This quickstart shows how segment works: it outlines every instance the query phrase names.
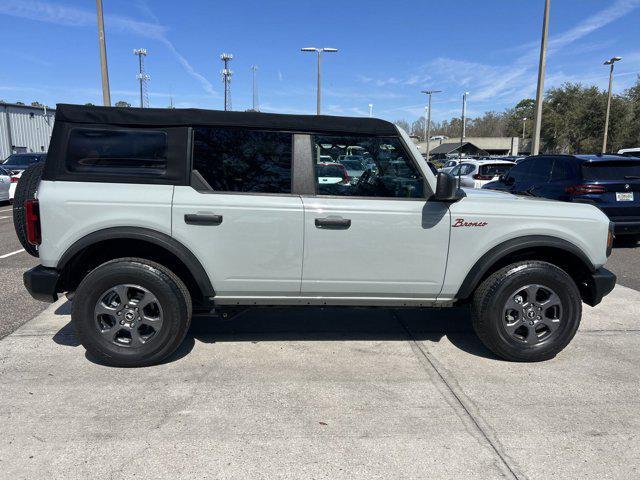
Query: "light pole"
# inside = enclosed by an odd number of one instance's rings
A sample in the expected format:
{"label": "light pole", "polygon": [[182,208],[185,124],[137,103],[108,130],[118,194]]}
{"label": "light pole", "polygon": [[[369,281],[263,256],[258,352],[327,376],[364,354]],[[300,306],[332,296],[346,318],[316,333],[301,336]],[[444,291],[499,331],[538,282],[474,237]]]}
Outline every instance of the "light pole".
{"label": "light pole", "polygon": [[371,102],[369,105],[368,103],[369,111],[369,117],[371,118],[373,114],[373,105]]}
{"label": "light pole", "polygon": [[301,51],[306,52],[317,52],[317,115],[320,115],[321,111],[321,52],[335,53],[339,50],[335,48],[326,48],[306,47],[301,49]]}
{"label": "light pole", "polygon": [[461,120],[462,118],[461,138],[461,142],[459,154],[459,158],[463,157],[462,156],[462,146],[464,142],[464,140],[466,136],[466,110],[467,98],[469,94],[469,92],[464,92],[463,95],[462,111],[462,115]]}
{"label": "light pole", "polygon": [[436,90],[424,90],[420,92],[428,95],[428,102],[426,120],[425,124],[424,133],[425,139],[427,143],[426,148],[427,160],[429,159],[430,147],[430,127],[431,111],[432,95],[435,93],[439,93],[442,91]]}
{"label": "light pole", "polygon": [[102,0],[96,0],[99,44],[101,64],[102,87],[103,93],[103,102],[104,106],[111,106],[107,60],[106,43],[104,27],[103,11]]}
{"label": "light pole", "polygon": [[256,78],[256,73],[258,69],[259,68],[255,65],[254,64],[251,68],[253,76],[253,99],[252,103],[253,111],[257,112],[258,110],[259,112],[258,100],[258,96]]}
{"label": "light pole", "polygon": [[530,154],[535,155],[539,154],[542,113],[544,84],[546,65],[546,57],[549,22],[550,0],[545,0],[545,4],[543,20],[542,34],[538,76],[536,98],[535,112],[532,139],[532,150]]}
{"label": "light pole", "polygon": [[526,125],[527,117],[523,118],[523,125],[522,138],[524,142],[526,131]]}
{"label": "light pole", "polygon": [[602,152],[603,156],[606,152],[608,132],[608,129],[610,110],[612,95],[612,88],[613,80],[614,66],[615,62],[620,61],[621,57],[616,56],[604,62],[604,65],[610,65],[610,70],[609,83],[607,104],[606,111],[605,120],[603,141]]}

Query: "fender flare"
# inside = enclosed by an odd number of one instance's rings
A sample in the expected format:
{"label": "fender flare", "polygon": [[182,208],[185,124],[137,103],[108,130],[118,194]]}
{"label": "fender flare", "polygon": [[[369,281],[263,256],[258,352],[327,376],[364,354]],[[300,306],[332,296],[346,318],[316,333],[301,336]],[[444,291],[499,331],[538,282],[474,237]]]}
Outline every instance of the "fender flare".
{"label": "fender flare", "polygon": [[572,254],[580,260],[590,272],[595,272],[596,268],[587,256],[579,247],[568,241],[556,237],[541,235],[530,235],[516,238],[506,241],[492,248],[481,257],[470,270],[466,276],[455,297],[458,299],[463,299],[467,298],[471,295],[486,273],[495,263],[512,253],[522,250],[539,247],[546,247],[564,251]]}
{"label": "fender flare", "polygon": [[201,263],[190,250],[177,240],[166,234],[154,230],[141,227],[112,227],[93,232],[79,239],[68,248],[57,263],[56,269],[61,272],[75,256],[86,248],[103,241],[118,239],[129,239],[145,241],[156,245],[168,251],[174,255],[185,265],[192,275],[204,297],[214,297],[215,293],[209,277]]}

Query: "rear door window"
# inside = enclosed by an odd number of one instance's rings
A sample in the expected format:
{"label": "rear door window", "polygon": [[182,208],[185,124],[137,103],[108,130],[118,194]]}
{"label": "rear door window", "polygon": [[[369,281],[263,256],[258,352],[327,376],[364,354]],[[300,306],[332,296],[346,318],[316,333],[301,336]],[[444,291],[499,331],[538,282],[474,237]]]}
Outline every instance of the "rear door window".
{"label": "rear door window", "polygon": [[194,131],[193,168],[198,171],[214,191],[231,192],[285,194],[291,193],[292,167],[292,133],[252,130],[234,127],[195,127]]}
{"label": "rear door window", "polygon": [[528,176],[528,180],[532,183],[544,183],[548,182],[550,177],[553,164],[553,158],[533,158],[528,161],[531,163],[531,169]]}
{"label": "rear door window", "polygon": [[622,160],[618,161],[585,163],[582,166],[582,172],[584,180],[589,181],[595,181],[612,180],[617,181],[640,180],[640,161],[628,160]]}
{"label": "rear door window", "polygon": [[146,130],[117,130],[81,128],[75,128],[70,131],[67,152],[66,165],[69,172],[82,172],[98,174],[130,174],[161,175],[165,173],[167,165],[167,135],[164,131]]}

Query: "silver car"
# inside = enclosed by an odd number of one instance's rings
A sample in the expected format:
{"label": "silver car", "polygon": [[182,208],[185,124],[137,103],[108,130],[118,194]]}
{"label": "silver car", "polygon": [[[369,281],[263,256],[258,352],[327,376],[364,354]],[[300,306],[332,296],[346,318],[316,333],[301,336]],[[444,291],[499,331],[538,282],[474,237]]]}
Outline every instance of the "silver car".
{"label": "silver car", "polygon": [[500,176],[506,174],[515,164],[515,162],[500,160],[469,160],[463,162],[452,169],[450,173],[456,177],[460,177],[460,186],[470,188],[481,188],[486,184],[493,181],[498,180]]}

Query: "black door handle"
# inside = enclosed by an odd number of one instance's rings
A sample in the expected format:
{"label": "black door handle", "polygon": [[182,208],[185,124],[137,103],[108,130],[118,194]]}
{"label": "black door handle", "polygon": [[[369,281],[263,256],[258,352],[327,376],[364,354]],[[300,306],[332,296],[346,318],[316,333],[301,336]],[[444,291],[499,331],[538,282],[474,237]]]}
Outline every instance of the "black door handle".
{"label": "black door handle", "polygon": [[328,217],[324,218],[315,218],[315,227],[322,229],[332,229],[341,230],[348,229],[351,225],[351,220],[338,217]]}
{"label": "black door handle", "polygon": [[209,225],[216,226],[221,224],[223,219],[223,215],[207,214],[184,214],[184,220],[186,224],[195,225]]}

